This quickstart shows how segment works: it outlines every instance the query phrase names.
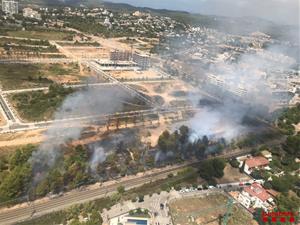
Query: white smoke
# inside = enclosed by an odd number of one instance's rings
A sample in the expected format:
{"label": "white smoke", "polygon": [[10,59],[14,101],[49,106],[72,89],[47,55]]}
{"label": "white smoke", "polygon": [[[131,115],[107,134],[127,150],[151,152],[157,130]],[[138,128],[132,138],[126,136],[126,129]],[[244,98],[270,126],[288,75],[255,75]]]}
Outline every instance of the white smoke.
{"label": "white smoke", "polygon": [[[117,88],[110,87],[108,88],[89,88],[78,91],[68,96],[55,114],[55,120],[59,120],[92,115],[97,115],[99,116],[114,113],[123,109],[123,102],[130,98],[126,92]],[[66,123],[59,121],[54,122],[47,130],[45,133],[46,139],[32,155],[29,161],[32,164],[33,172],[35,176],[35,182],[37,182],[44,178],[45,174],[54,166],[58,158],[63,155],[63,145],[67,144],[71,140],[75,140],[80,137],[84,126],[88,122],[83,123],[77,120],[75,121],[70,121]],[[95,154],[100,151],[98,149]]]}
{"label": "white smoke", "polygon": [[93,152],[90,162],[90,167],[92,172],[95,173],[97,172],[97,168],[99,164],[105,161],[107,156],[103,148],[101,147],[96,147],[93,151]]}
{"label": "white smoke", "polygon": [[[209,137],[223,137],[229,141],[252,130],[242,123],[245,116],[251,116],[260,115],[265,110],[266,113],[276,105],[278,98],[272,94],[274,87],[274,82],[271,86],[270,80],[277,79],[283,79],[287,78],[286,71],[289,71],[291,67],[297,63],[296,59],[290,57],[282,53],[279,46],[274,47],[272,46],[267,49],[258,49],[251,53],[247,52],[239,56],[238,62],[221,61],[215,62],[204,72],[206,77],[211,75],[218,78],[218,82],[222,81],[224,87],[217,87],[216,84],[208,87],[208,92],[214,93],[220,97],[222,101],[222,106],[204,108],[193,117],[188,123],[194,132],[190,138],[194,140],[205,135]],[[192,96],[192,101],[196,106],[201,96]],[[279,82],[283,89],[288,89],[284,82]],[[212,81],[206,78],[206,82],[210,84]],[[223,88],[227,90],[223,93]],[[235,95],[234,100],[231,97]]]}
{"label": "white smoke", "polygon": [[190,136],[190,141],[193,142],[202,137],[206,135],[209,138],[224,138],[227,140],[231,140],[247,131],[247,127],[240,124],[240,118],[235,118],[235,120],[224,113],[220,111],[212,110],[205,108],[199,112],[188,122],[188,126],[192,128],[192,132]]}

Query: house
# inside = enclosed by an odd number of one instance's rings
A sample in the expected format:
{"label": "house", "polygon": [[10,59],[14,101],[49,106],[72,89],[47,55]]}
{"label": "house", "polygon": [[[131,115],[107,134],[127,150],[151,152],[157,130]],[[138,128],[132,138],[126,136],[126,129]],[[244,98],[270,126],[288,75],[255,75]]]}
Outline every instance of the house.
{"label": "house", "polygon": [[274,200],[267,190],[264,189],[259,183],[255,182],[250,186],[246,186],[241,193],[239,193],[237,200],[245,207],[251,211],[252,210],[256,208],[262,208],[266,211],[267,211],[272,208],[274,204]]}
{"label": "house", "polygon": [[249,175],[250,174],[252,173],[254,169],[266,169],[269,164],[269,160],[264,157],[260,156],[255,156],[257,157],[252,157],[245,160],[244,163],[244,172]]}
{"label": "house", "polygon": [[251,157],[251,155],[244,155],[236,158],[239,163],[239,167],[240,167],[244,164],[243,163],[246,159]]}
{"label": "house", "polygon": [[38,19],[36,20],[41,20],[41,14],[38,13],[38,11],[36,11],[30,8],[24,8],[23,11],[23,16],[27,18]]}
{"label": "house", "polygon": [[272,153],[266,150],[265,150],[261,152],[262,155],[270,161],[272,161]]}

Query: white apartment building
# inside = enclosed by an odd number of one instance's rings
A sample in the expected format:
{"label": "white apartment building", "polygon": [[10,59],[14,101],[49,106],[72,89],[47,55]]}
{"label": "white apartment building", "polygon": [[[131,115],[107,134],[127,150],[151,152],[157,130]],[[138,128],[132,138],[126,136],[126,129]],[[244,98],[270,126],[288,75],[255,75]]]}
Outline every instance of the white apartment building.
{"label": "white apartment building", "polygon": [[2,0],[2,11],[11,15],[19,13],[18,12],[18,2],[13,0]]}

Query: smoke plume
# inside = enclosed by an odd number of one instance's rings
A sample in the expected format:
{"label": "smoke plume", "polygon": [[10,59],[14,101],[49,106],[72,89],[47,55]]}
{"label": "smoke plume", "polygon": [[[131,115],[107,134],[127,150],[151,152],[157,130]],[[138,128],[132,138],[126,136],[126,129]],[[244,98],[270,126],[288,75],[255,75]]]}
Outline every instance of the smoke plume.
{"label": "smoke plume", "polygon": [[[218,60],[213,63],[206,69],[201,68],[202,74],[197,74],[198,78],[202,78],[202,82],[199,88],[211,94],[217,97],[222,103],[217,106],[211,107],[201,106],[203,107],[188,123],[194,132],[191,138],[193,140],[204,135],[211,137],[223,137],[229,141],[254,129],[243,124],[243,121],[246,116],[264,118],[269,116],[270,111],[274,110],[277,105],[287,96],[275,95],[274,90],[283,90],[288,91],[290,88],[287,83],[286,79],[290,70],[299,63],[298,58],[293,58],[284,54],[285,47],[278,45],[271,45],[265,49],[256,49],[250,52],[246,52],[236,57],[234,61],[230,60],[224,60],[227,53],[219,54]],[[202,96],[192,96],[192,102],[197,106]]]}
{"label": "smoke plume", "polygon": [[101,163],[105,161],[107,155],[106,154],[103,148],[102,147],[98,147],[93,150],[93,152],[92,157],[90,161],[90,165],[91,171],[95,174],[97,170],[97,166]]}
{"label": "smoke plume", "polygon": [[[63,153],[62,146],[66,144],[71,140],[75,140],[80,137],[84,124],[79,120],[75,121],[61,122],[61,120],[77,117],[110,114],[122,110],[123,104],[122,102],[127,100],[131,97],[126,92],[117,88],[110,87],[108,88],[88,88],[80,90],[68,96],[55,114],[54,118],[55,120],[45,133],[46,139],[39,147],[37,151],[35,151],[30,159],[35,177],[35,181],[37,182],[44,178],[45,174],[54,166],[58,158],[62,156]],[[94,156],[91,162],[91,166],[93,167],[97,161],[102,160],[103,153],[101,153],[101,148],[99,148],[94,151]]]}

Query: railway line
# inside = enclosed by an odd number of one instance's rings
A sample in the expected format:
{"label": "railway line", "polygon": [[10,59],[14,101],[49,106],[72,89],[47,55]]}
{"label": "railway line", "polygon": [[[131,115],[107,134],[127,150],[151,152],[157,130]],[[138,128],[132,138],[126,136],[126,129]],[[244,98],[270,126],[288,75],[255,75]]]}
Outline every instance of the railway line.
{"label": "railway line", "polygon": [[[112,184],[110,183],[106,183],[94,189],[76,190],[66,193],[62,196],[56,198],[48,199],[44,201],[29,202],[20,206],[11,208],[7,208],[0,210],[0,224],[6,225],[13,224],[17,222],[28,220],[37,217],[53,212],[57,211],[62,210],[75,204],[87,202],[93,200],[99,199],[103,197],[108,196],[114,193],[120,185],[124,186],[126,190],[141,186],[147,183],[166,178],[170,173],[175,173],[187,167],[192,166],[196,166],[200,163],[206,159],[203,160],[188,162],[184,164],[174,166],[170,168],[165,168],[159,171],[151,172],[138,177],[136,176],[124,178],[123,180],[116,181]],[[221,155],[216,156],[216,158],[227,158],[236,157],[250,152],[250,149],[246,149],[244,150],[227,152]]]}

